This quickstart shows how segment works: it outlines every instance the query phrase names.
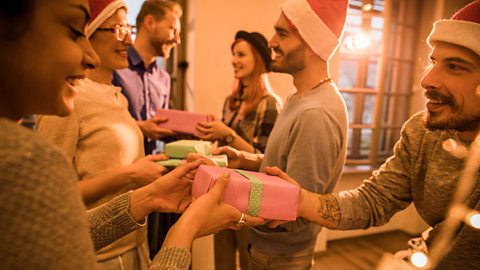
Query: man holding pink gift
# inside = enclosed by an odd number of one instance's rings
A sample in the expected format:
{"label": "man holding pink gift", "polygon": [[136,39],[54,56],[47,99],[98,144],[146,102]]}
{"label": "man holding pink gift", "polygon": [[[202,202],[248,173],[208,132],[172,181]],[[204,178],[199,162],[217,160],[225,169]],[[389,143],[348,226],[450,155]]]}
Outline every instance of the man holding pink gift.
{"label": "man holding pink gift", "polygon": [[[380,226],[388,222],[392,216],[413,203],[418,213],[432,228],[425,240],[429,258],[428,263],[423,269],[480,269],[480,234],[469,217],[480,211],[480,184],[474,148],[478,152],[480,121],[480,0],[476,0],[463,8],[450,18],[437,21],[427,39],[428,44],[431,48],[430,63],[421,82],[427,102],[426,109],[412,116],[403,126],[400,138],[393,150],[394,154],[376,171],[357,188],[333,194],[316,194],[302,189],[299,199],[299,215],[325,227],[338,230],[365,229],[372,226]],[[288,176],[275,169],[269,168],[268,172],[288,179]],[[467,148],[471,148],[470,159],[465,158]],[[472,171],[471,179],[465,176],[467,171]]]}
{"label": "man holding pink gift", "polygon": [[[172,130],[158,126],[159,122],[164,122],[166,118],[156,116],[158,109],[168,109],[170,93],[170,75],[156,63],[157,57],[169,58],[171,49],[180,44],[180,18],[182,14],[182,8],[178,3],[168,0],[147,0],[143,3],[136,20],[137,35],[133,45],[128,48],[128,67],[114,72],[113,77],[113,83],[122,88],[122,92],[128,100],[128,107],[129,111],[144,135],[144,142],[145,154],[151,154],[157,149],[157,140],[175,134]],[[167,230],[178,218],[178,214],[152,213],[149,218],[148,238],[151,256],[157,253],[161,245],[161,241]]]}
{"label": "man holding pink gift", "polygon": [[164,122],[166,118],[157,116],[157,109],[168,109],[170,94],[170,75],[156,63],[157,57],[168,58],[172,49],[180,43],[180,18],[183,10],[179,4],[170,0],[165,1],[159,0],[147,0],[143,4],[136,20],[137,35],[134,44],[128,48],[128,58],[129,64],[128,68],[115,71],[113,79],[113,84],[122,87],[122,92],[128,100],[130,113],[136,120],[145,138],[145,154],[151,154],[156,148],[156,141],[164,137],[174,135],[173,131],[159,127],[158,123]]}
{"label": "man holding pink gift", "polygon": [[[332,81],[329,72],[329,60],[337,48],[344,26],[348,4],[347,0],[288,0],[281,5],[282,12],[274,27],[276,32],[268,44],[276,54],[271,64],[272,71],[291,74],[297,92],[289,97],[271,132],[264,156],[251,154],[227,148],[221,148],[229,157],[229,166],[262,171],[265,166],[277,166],[297,180],[304,189],[317,193],[332,192],[342,172],[346,156],[348,119],[346,107],[337,87]],[[250,269],[307,269],[311,267],[316,237],[322,227],[301,219],[283,224],[275,229],[271,229],[266,226],[259,226],[250,230]]]}

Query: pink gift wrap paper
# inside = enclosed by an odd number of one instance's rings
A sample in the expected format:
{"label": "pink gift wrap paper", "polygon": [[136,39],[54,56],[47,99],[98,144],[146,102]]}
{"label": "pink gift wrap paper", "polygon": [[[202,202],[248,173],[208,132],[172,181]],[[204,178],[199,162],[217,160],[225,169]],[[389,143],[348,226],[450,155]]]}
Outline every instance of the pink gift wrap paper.
{"label": "pink gift wrap paper", "polygon": [[190,134],[201,135],[202,133],[197,130],[196,127],[198,122],[210,122],[214,120],[212,116],[210,115],[200,113],[188,112],[179,110],[167,109],[169,110],[159,109],[156,115],[163,117],[168,117],[168,121],[157,124],[160,127],[173,130],[173,131],[178,132]]}
{"label": "pink gift wrap paper", "polygon": [[[246,171],[259,179],[263,182],[263,193],[261,206],[259,216],[265,219],[292,221],[296,219],[298,202],[299,187],[285,181],[278,177],[256,172]],[[205,165],[201,165],[198,169],[192,187],[192,197],[198,197],[209,191],[213,186],[217,178],[226,173],[231,172],[229,182],[225,188],[221,198],[224,202],[233,206],[243,213],[247,213],[250,190],[250,180],[231,169]]]}

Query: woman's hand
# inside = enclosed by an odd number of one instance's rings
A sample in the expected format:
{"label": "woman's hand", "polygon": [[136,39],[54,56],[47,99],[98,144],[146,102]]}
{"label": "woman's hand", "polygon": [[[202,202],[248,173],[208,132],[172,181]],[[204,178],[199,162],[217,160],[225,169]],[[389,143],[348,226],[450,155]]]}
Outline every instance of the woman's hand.
{"label": "woman's hand", "polygon": [[166,168],[158,164],[157,161],[169,159],[164,155],[149,155],[142,158],[130,165],[128,167],[130,178],[134,188],[141,187],[148,184],[152,182],[156,179],[162,176],[167,170]]}
{"label": "woman's hand", "polygon": [[[220,176],[211,190],[207,193],[201,196],[192,203],[183,214],[179,220],[170,230],[164,243],[163,247],[175,246],[178,247],[190,248],[193,240],[199,237],[214,233],[224,229],[239,229],[244,226],[254,226],[259,225],[265,222],[263,218],[249,216],[242,213],[234,207],[222,202],[222,194],[225,187],[229,180],[229,175]],[[243,216],[245,217],[244,222],[237,223]]]}
{"label": "woman's hand", "polygon": [[234,131],[224,123],[220,120],[216,120],[212,122],[199,122],[197,125],[197,130],[201,132],[204,135],[197,135],[198,138],[211,141],[221,140],[234,133]]}
{"label": "woman's hand", "polygon": [[191,202],[191,187],[197,169],[200,164],[203,164],[201,160],[193,162],[187,163],[179,166],[169,173],[159,178],[149,185],[149,189],[152,199],[152,205],[153,211],[162,212],[171,212],[180,213],[184,211]]}
{"label": "woman's hand", "polygon": [[202,162],[201,161],[197,161],[184,164],[178,167],[169,173],[157,179],[150,184],[133,191],[130,197],[130,207],[129,211],[133,219],[139,222],[143,221],[146,216],[152,212],[174,212],[178,213],[184,211],[191,202],[191,186],[195,171]]}

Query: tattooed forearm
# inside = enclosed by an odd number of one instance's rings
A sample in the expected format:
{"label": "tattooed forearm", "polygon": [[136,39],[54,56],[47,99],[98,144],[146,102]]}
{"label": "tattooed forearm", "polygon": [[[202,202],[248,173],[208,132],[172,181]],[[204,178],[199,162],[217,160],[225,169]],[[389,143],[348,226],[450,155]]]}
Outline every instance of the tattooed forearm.
{"label": "tattooed forearm", "polygon": [[330,229],[334,229],[338,224],[340,220],[341,216],[340,208],[338,203],[334,196],[330,194],[326,195],[320,195],[318,198],[320,202],[320,205],[317,211],[320,218],[323,222],[320,225]]}

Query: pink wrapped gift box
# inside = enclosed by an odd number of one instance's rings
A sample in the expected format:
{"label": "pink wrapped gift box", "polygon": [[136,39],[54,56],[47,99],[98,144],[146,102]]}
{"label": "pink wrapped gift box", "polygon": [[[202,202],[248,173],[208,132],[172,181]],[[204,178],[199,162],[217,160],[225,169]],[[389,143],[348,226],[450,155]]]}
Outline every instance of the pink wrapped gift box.
{"label": "pink wrapped gift box", "polygon": [[174,131],[183,133],[200,135],[201,133],[196,128],[198,122],[210,122],[214,120],[213,116],[205,114],[199,113],[189,112],[178,110],[168,110],[160,109],[157,113],[158,116],[164,117],[168,117],[168,121],[159,124],[159,127],[170,129]]}
{"label": "pink wrapped gift box", "polygon": [[249,205],[252,201],[251,194],[252,181],[247,178],[244,174],[248,176],[253,176],[257,179],[256,181],[260,180],[262,189],[261,194],[261,200],[258,213],[253,215],[266,219],[291,221],[296,219],[298,202],[299,187],[285,181],[278,177],[256,172],[244,171],[205,165],[201,165],[198,169],[192,187],[192,196],[198,197],[209,191],[213,186],[217,178],[226,173],[231,172],[229,182],[225,188],[222,198],[224,202],[233,206],[243,213],[251,214]]}

